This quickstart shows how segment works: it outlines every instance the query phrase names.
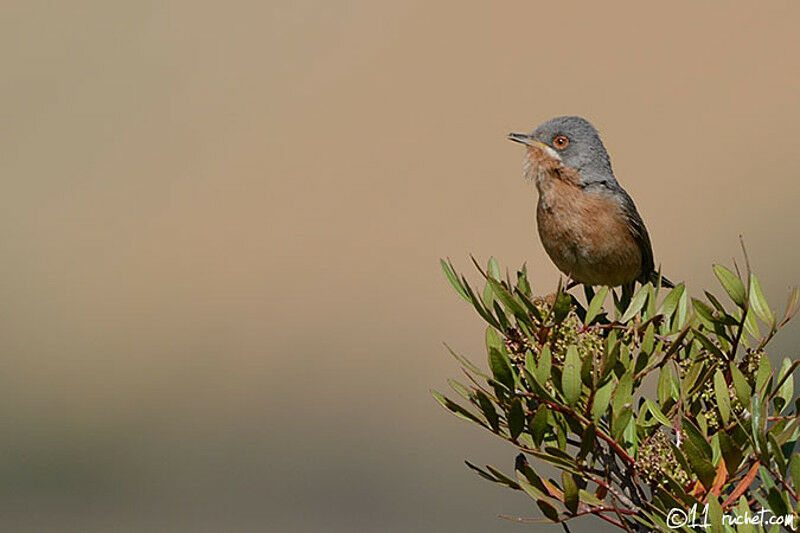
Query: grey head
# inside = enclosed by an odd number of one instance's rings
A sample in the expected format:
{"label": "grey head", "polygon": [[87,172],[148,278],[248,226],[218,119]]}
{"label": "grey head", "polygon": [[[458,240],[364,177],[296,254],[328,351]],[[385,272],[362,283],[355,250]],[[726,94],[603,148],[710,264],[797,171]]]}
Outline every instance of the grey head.
{"label": "grey head", "polygon": [[510,134],[508,139],[528,145],[533,145],[541,143],[551,149],[546,152],[560,160],[563,165],[573,168],[579,172],[583,185],[606,181],[610,185],[617,185],[611,165],[610,159],[597,131],[590,122],[579,116],[561,116],[549,120],[536,127],[531,134]]}

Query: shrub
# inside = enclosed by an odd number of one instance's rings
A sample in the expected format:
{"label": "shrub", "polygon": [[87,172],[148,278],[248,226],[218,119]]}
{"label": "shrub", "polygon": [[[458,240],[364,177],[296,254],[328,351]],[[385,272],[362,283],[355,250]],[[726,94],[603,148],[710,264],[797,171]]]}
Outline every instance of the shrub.
{"label": "shrub", "polygon": [[[443,270],[456,291],[488,325],[485,332],[488,372],[448,348],[460,365],[468,381],[448,380],[455,395],[433,394],[440,404],[455,415],[511,443],[518,451],[512,475],[494,467],[465,464],[483,478],[529,495],[547,520],[563,524],[577,516],[592,515],[627,531],[692,531],[691,510],[695,509],[695,525],[706,520],[712,531],[772,531],[779,527],[753,524],[726,525],[722,517],[756,515],[761,507],[778,518],[800,512],[800,455],[794,452],[800,429],[800,400],[793,402],[794,373],[800,363],[787,358],[775,369],[764,351],[774,336],[800,309],[800,290],[794,289],[782,318],[777,318],[766,302],[757,277],[715,265],[713,269],[725,293],[725,302],[707,290],[703,299],[690,297],[683,284],[668,291],[648,283],[633,293],[584,287],[584,303],[560,286],[552,296],[533,296],[525,267],[504,280],[493,258],[485,272],[475,263],[486,282],[480,294],[449,262],[442,261]],[[560,477],[547,479],[542,468],[545,464],[560,472]]]}

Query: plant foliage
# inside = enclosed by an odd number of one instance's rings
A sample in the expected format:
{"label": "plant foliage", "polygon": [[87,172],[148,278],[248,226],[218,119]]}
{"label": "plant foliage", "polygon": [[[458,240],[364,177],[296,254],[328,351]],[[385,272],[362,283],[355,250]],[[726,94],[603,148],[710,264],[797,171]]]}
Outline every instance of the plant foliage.
{"label": "plant foliage", "polygon": [[[455,396],[433,392],[439,403],[452,413],[511,443],[520,451],[511,474],[466,462],[482,478],[528,494],[548,521],[563,523],[578,516],[593,515],[627,531],[693,531],[689,525],[668,524],[671,509],[704,509],[712,531],[777,531],[780,526],[728,525],[719,520],[723,514],[753,515],[762,507],[777,517],[800,512],[800,455],[794,450],[800,433],[800,400],[794,401],[794,374],[800,362],[786,358],[774,368],[764,350],[773,337],[800,309],[800,289],[793,290],[784,314],[777,316],[766,302],[758,279],[749,272],[741,274],[718,265],[713,268],[725,295],[722,299],[706,291],[703,298],[691,298],[683,284],[668,291],[648,283],[632,294],[585,287],[585,303],[559,286],[555,294],[544,297],[533,296],[525,267],[504,279],[496,262],[491,258],[485,271],[477,265],[485,281],[482,290],[472,287],[450,262],[442,261],[444,273],[458,294],[467,301],[487,324],[485,335],[488,372],[451,350],[467,380],[448,380]],[[560,471],[560,476],[548,478],[543,471]]]}

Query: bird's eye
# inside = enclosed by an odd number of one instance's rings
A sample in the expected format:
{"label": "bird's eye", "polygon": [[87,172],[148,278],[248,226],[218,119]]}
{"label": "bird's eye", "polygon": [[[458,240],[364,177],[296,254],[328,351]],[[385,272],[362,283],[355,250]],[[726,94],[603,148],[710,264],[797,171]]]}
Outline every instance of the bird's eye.
{"label": "bird's eye", "polygon": [[555,148],[560,149],[564,149],[569,143],[569,139],[565,136],[561,135],[557,135],[553,140],[553,144]]}

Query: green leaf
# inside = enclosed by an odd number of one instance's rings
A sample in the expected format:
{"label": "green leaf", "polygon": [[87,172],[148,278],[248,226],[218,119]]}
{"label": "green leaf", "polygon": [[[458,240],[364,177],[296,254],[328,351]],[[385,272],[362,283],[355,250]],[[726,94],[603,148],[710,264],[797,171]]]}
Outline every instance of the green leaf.
{"label": "green leaf", "polygon": [[750,299],[749,297],[750,306],[758,317],[771,328],[775,325],[775,317],[768,305],[765,298],[759,282],[755,275],[751,275],[750,280]]}
{"label": "green leaf", "polygon": [[487,395],[481,391],[477,391],[476,394],[479,406],[490,426],[495,432],[499,431],[499,416],[496,411],[493,403]]}
{"label": "green leaf", "polygon": [[697,330],[693,331],[694,336],[706,350],[710,352],[720,359],[724,359],[726,357],[721,350],[704,334]]}
{"label": "green leaf", "polygon": [[630,404],[632,400],[632,393],[633,379],[630,371],[624,374],[620,379],[614,392],[612,406],[615,413],[619,414],[626,404]]}
{"label": "green leaf", "polygon": [[685,416],[682,421],[682,427],[688,439],[706,459],[712,459],[712,450],[710,445],[699,429]]}
{"label": "green leaf", "polygon": [[714,375],[714,390],[718,408],[724,425],[727,425],[730,419],[730,415],[731,409],[729,391],[722,372],[718,368]]}
{"label": "green leaf", "polygon": [[483,478],[493,482],[497,482],[497,480],[489,473],[477,466],[468,461],[464,460],[465,464]]}
{"label": "green leaf", "polygon": [[768,381],[772,376],[772,370],[769,358],[765,355],[761,357],[757,371],[755,385],[755,390],[763,394]]}
{"label": "green leaf", "polygon": [[711,488],[713,484],[713,480],[716,475],[716,470],[708,458],[705,457],[703,453],[696,448],[692,441],[687,439],[682,442],[681,448],[690,464],[692,469],[695,473],[700,481],[707,490]]}
{"label": "green leaf", "polygon": [[791,474],[793,484],[796,492],[800,494],[800,453],[796,453],[791,456],[789,467],[789,470]]}
{"label": "green leaf", "polygon": [[510,390],[514,390],[514,380],[509,360],[503,351],[494,348],[490,348],[489,353],[489,365],[493,375],[497,381],[504,385]]}
{"label": "green leaf", "polygon": [[553,307],[553,319],[556,324],[560,324],[568,314],[571,308],[571,298],[566,292],[558,291]]}
{"label": "green leaf", "polygon": [[752,435],[756,446],[756,450],[760,455],[768,452],[765,432],[766,422],[766,417],[763,411],[761,398],[758,393],[754,393],[750,399],[749,406],[751,417],[751,425]]}
{"label": "green leaf", "polygon": [[663,406],[671,399],[675,399],[674,377],[670,367],[665,365],[661,369],[659,374],[658,391],[657,389],[659,403]]}
{"label": "green leaf", "polygon": [[721,265],[714,265],[713,270],[720,283],[734,303],[740,307],[745,308],[747,304],[746,291],[741,279],[728,269]]}
{"label": "green leaf", "polygon": [[494,257],[490,257],[488,261],[487,268],[487,275],[493,279],[499,281],[502,279],[500,269],[498,264]]}
{"label": "green leaf", "polygon": [[581,393],[581,377],[580,373],[581,367],[581,361],[576,346],[572,345],[568,347],[562,373],[562,389],[567,404],[571,406],[575,404],[580,397]]}
{"label": "green leaf", "polygon": [[744,456],[743,452],[730,436],[725,431],[721,430],[716,433],[717,437],[718,435],[721,454],[724,461],[725,461],[728,472],[735,472],[738,468]]}
{"label": "green leaf", "polygon": [[800,309],[800,288],[795,287],[789,297],[784,315],[778,327],[781,327],[794,317]]}
{"label": "green leaf", "polygon": [[723,533],[724,531],[722,523],[722,516],[723,514],[722,509],[715,495],[710,495],[708,501],[708,521],[710,525],[710,529],[711,533]]}
{"label": "green leaf", "polygon": [[749,405],[752,391],[745,377],[734,362],[730,363],[731,374],[737,398],[743,406]]}
{"label": "green leaf", "polygon": [[542,443],[545,433],[548,427],[548,410],[545,404],[541,404],[537,410],[530,425],[531,435],[536,446],[540,447]]}
{"label": "green leaf", "polygon": [[625,323],[631,319],[644,307],[648,294],[648,290],[646,289],[649,284],[646,284],[640,288],[631,300],[625,312],[622,316],[619,321]]}
{"label": "green leaf", "polygon": [[497,482],[508,486],[513,489],[519,490],[522,488],[515,481],[507,476],[497,469],[490,465],[486,465],[486,467],[492,475],[496,478]]}
{"label": "green leaf", "polygon": [[508,310],[512,313],[519,319],[527,319],[527,314],[525,310],[522,306],[506,288],[498,281],[492,278],[487,278],[487,283],[491,286],[492,290],[497,298],[504,306]]}
{"label": "green leaf", "polygon": [[518,469],[516,472],[516,476],[519,484],[523,491],[534,500],[542,499],[546,499],[546,489],[542,484],[538,476],[531,467],[526,464],[524,466],[524,472]]}
{"label": "green leaf", "polygon": [[443,407],[462,419],[476,423],[483,427],[489,427],[474,414],[458,404],[447,398],[437,391],[430,391],[434,397]]}
{"label": "green leaf", "polygon": [[680,300],[684,292],[685,288],[684,284],[680,284],[673,289],[672,289],[662,302],[658,309],[657,313],[665,316],[666,320],[669,320],[677,309]]}
{"label": "green leaf", "polygon": [[470,401],[470,393],[468,388],[464,385],[457,381],[453,379],[447,379],[448,383],[453,390],[460,396],[466,400]]}
{"label": "green leaf", "polygon": [[645,399],[645,404],[650,412],[656,420],[665,426],[670,427],[672,426],[671,421],[666,417],[655,403],[650,398]]}
{"label": "green leaf", "polygon": [[512,402],[507,415],[507,422],[512,440],[516,440],[523,430],[524,429],[525,419],[524,413],[521,401],[519,398],[515,398]]}
{"label": "green leaf", "polygon": [[536,362],[532,350],[527,349],[525,355],[525,369],[533,375],[535,375],[536,371]]}
{"label": "green leaf", "polygon": [[655,325],[651,322],[647,327],[642,342],[641,346],[641,350],[648,355],[652,354],[654,346],[655,332]]}
{"label": "green leaf", "polygon": [[772,513],[777,516],[784,516],[788,514],[788,507],[781,492],[776,487],[769,490],[767,496],[767,500]]}
{"label": "green leaf", "polygon": [[[776,393],[776,397],[782,401],[780,402],[776,402],[776,411],[778,415],[781,412],[785,406],[789,405],[792,399],[794,391],[794,380],[793,371],[797,361],[794,363],[788,358],[783,358],[782,365],[779,374],[779,384]],[[762,357],[766,358],[766,355]]]}
{"label": "green leaf", "polygon": [[556,508],[551,504],[547,501],[543,499],[536,500],[536,502],[539,507],[544,515],[550,520],[554,522],[559,522],[559,514]]}
{"label": "green leaf", "polygon": [[566,471],[562,471],[562,481],[564,492],[564,502],[567,509],[574,514],[577,512],[579,503],[579,496],[578,487],[572,475]]}
{"label": "green leaf", "polygon": [[591,452],[595,450],[596,436],[596,426],[593,424],[589,424],[584,430],[582,435],[580,448],[576,460],[581,463],[589,454]]}
{"label": "green leaf", "polygon": [[602,309],[603,304],[607,296],[609,289],[607,286],[603,286],[594,296],[589,304],[584,322],[588,326]]}
{"label": "green leaf", "polygon": [[592,417],[594,421],[599,421],[608,408],[611,397],[615,387],[614,380],[609,380],[606,384],[599,388],[595,393],[592,408]]}
{"label": "green leaf", "polygon": [[550,377],[552,364],[552,357],[549,345],[545,344],[540,351],[539,358],[535,374],[535,376],[541,385],[545,385],[547,381]]}
{"label": "green leaf", "polygon": [[612,425],[613,438],[617,441],[621,440],[624,432],[631,421],[633,413],[632,408],[629,406],[624,408],[615,415]]}
{"label": "green leaf", "polygon": [[462,286],[460,282],[451,265],[443,259],[440,259],[440,263],[443,270],[448,280],[453,287],[456,291],[463,299],[469,303],[471,303],[471,300]]}

